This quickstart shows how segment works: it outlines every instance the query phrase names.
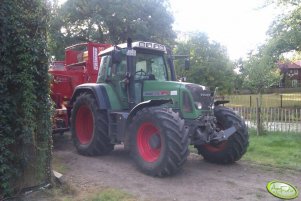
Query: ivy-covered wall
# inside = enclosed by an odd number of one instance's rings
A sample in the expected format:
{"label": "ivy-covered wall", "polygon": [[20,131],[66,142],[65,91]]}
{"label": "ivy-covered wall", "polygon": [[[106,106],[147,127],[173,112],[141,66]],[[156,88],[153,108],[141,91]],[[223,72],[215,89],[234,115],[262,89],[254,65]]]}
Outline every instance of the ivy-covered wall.
{"label": "ivy-covered wall", "polygon": [[48,61],[47,54],[46,42],[47,21],[49,12],[46,4],[46,0],[1,0],[0,3],[0,199],[10,195],[25,187],[32,185],[36,185],[50,180],[51,140],[50,102],[49,93]]}

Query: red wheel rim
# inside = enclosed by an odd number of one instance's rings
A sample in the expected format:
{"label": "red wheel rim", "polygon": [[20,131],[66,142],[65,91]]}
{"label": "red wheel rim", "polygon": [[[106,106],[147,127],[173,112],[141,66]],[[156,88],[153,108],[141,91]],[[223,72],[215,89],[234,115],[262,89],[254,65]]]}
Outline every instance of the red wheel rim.
{"label": "red wheel rim", "polygon": [[89,144],[92,138],[93,130],[93,118],[91,110],[86,106],[81,106],[77,112],[76,117],[76,134],[78,139],[81,144]]}
{"label": "red wheel rim", "polygon": [[219,152],[225,149],[227,142],[228,141],[223,141],[216,145],[208,144],[202,145],[210,152]]}
{"label": "red wheel rim", "polygon": [[138,130],[137,139],[137,145],[140,156],[142,157],[144,161],[150,162],[154,162],[155,161],[159,158],[161,149],[161,138],[159,132],[159,131],[156,126],[155,127],[152,123],[146,122],[141,125]]}

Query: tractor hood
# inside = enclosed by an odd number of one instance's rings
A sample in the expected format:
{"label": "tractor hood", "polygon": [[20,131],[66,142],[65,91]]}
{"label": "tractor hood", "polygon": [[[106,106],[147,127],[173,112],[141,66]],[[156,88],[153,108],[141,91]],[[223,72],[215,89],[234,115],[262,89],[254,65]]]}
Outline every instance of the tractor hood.
{"label": "tractor hood", "polygon": [[195,106],[199,109],[209,110],[211,107],[213,103],[213,95],[211,91],[206,87],[204,86],[191,83],[185,83],[185,87],[190,93],[193,99]]}
{"label": "tractor hood", "polygon": [[154,99],[172,99],[173,103],[171,107],[180,108],[183,103],[183,94],[186,91],[190,100],[189,101],[194,109],[202,109],[209,110],[212,105],[213,101],[212,97],[212,93],[204,86],[191,83],[182,82],[164,81],[144,81],[143,92],[144,101]]}
{"label": "tractor hood", "polygon": [[144,101],[154,99],[172,99],[173,103],[174,104],[170,107],[177,107],[178,109],[180,98],[179,100],[180,90],[182,86],[184,84],[180,82],[162,81],[154,81],[148,80],[150,81],[144,81],[143,92]]}

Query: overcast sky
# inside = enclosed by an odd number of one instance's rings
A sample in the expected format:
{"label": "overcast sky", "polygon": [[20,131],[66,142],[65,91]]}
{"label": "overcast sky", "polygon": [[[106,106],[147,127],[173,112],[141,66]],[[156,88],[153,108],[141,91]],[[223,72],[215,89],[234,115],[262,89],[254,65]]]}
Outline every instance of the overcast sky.
{"label": "overcast sky", "polygon": [[[199,31],[207,33],[210,39],[219,42],[227,48],[229,56],[233,60],[243,57],[251,50],[254,49],[265,41],[268,28],[275,16],[281,12],[273,7],[269,7],[261,9],[258,8],[263,4],[264,0],[170,0],[171,5],[175,19],[174,30],[179,31]],[[59,0],[60,4],[67,0]]]}
{"label": "overcast sky", "polygon": [[207,33],[210,39],[218,42],[227,47],[229,55],[231,59],[237,59],[240,57],[244,57],[250,50],[255,49],[257,45],[264,43],[266,36],[266,31],[274,18],[280,11],[273,7],[269,7],[261,9],[258,8],[263,4],[264,0],[170,0],[175,19],[174,29],[182,31],[199,31]]}

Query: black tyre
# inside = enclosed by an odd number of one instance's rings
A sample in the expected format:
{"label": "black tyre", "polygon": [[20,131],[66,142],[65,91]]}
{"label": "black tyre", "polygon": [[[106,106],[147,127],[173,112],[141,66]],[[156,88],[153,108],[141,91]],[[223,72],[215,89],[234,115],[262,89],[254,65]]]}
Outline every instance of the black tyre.
{"label": "black tyre", "polygon": [[108,136],[108,124],[107,115],[105,111],[101,111],[98,107],[95,99],[91,94],[83,93],[76,100],[73,106],[71,114],[71,130],[72,134],[73,142],[78,152],[83,155],[93,156],[94,155],[103,155],[113,151],[114,145],[110,143],[110,140]]}
{"label": "black tyre", "polygon": [[184,121],[179,117],[178,113],[173,112],[171,109],[150,107],[152,108],[144,108],[135,115],[130,126],[130,134],[131,148],[130,146],[131,155],[140,170],[148,175],[161,177],[171,175],[177,172],[185,162],[189,153],[188,147],[189,143],[188,132],[184,125]]}
{"label": "black tyre", "polygon": [[230,136],[228,140],[221,142],[218,144],[207,144],[198,146],[194,146],[198,149],[198,153],[202,155],[204,159],[210,162],[222,164],[227,164],[232,163],[240,159],[246,151],[249,144],[248,139],[249,137],[247,128],[244,122],[241,117],[235,114],[233,110],[221,106],[217,106],[214,111],[214,114],[217,119],[217,127],[222,130],[229,128],[234,124],[238,124],[240,127],[238,131],[231,136]]}

